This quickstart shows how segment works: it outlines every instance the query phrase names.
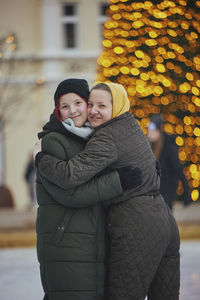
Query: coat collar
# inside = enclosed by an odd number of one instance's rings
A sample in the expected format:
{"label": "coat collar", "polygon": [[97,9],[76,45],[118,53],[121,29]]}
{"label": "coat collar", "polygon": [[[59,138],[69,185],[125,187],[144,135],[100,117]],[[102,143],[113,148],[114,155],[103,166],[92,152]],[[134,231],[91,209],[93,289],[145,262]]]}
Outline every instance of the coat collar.
{"label": "coat collar", "polygon": [[43,130],[37,134],[39,139],[44,137],[47,134],[51,132],[57,132],[62,134],[66,136],[66,137],[70,137],[76,139],[76,140],[80,140],[81,143],[86,142],[86,140],[79,136],[67,130],[66,129],[62,123],[62,122],[58,120],[55,114],[55,112],[53,112],[50,116],[50,118],[48,122],[43,126]]}
{"label": "coat collar", "polygon": [[132,113],[127,112],[123,113],[123,114],[108,121],[104,123],[96,128],[95,127],[95,131],[94,133],[101,129],[102,128],[103,128],[111,124],[116,122],[116,121],[129,117],[134,115],[130,114]]}

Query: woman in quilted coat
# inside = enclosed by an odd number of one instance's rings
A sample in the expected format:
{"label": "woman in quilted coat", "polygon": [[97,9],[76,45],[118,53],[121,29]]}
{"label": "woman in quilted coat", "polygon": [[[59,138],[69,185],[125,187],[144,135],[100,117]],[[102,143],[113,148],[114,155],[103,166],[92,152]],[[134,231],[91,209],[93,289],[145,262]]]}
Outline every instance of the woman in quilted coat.
{"label": "woman in quilted coat", "polygon": [[[104,300],[105,250],[105,225],[104,210],[101,206],[100,202],[120,195],[126,187],[121,181],[124,175],[116,171],[112,171],[99,177],[96,177],[90,181],[78,187],[66,192],[47,180],[38,169],[36,187],[38,204],[39,204],[36,227],[37,231],[37,252],[40,265],[41,278],[46,300]],[[87,122],[87,103],[89,92],[89,88],[87,82],[82,79],[68,79],[63,81],[59,84],[55,93],[55,111],[51,116],[49,122],[43,127],[43,131],[39,134],[39,138],[42,138],[42,147],[45,152],[65,161],[71,159],[83,149],[86,143],[87,137],[91,134],[92,130]],[[81,201],[86,204],[87,208],[70,208],[71,202],[80,206]]]}
{"label": "woman in quilted coat", "polygon": [[[109,275],[107,293],[107,300],[144,300],[146,296],[151,300],[179,300],[180,275],[179,256],[179,249],[180,243],[178,229],[174,218],[169,208],[165,203],[159,191],[160,182],[155,160],[148,141],[133,115],[128,112],[130,106],[126,91],[121,84],[110,83],[96,85],[91,91],[88,104],[88,118],[95,131],[83,150],[72,159],[66,162],[40,152],[36,157],[36,164],[44,177],[61,187],[67,189],[83,184],[104,170],[122,168],[131,166],[137,176],[134,187],[126,191],[120,196],[105,202],[107,209],[107,223],[110,236]],[[55,177],[55,170],[60,175]]]}

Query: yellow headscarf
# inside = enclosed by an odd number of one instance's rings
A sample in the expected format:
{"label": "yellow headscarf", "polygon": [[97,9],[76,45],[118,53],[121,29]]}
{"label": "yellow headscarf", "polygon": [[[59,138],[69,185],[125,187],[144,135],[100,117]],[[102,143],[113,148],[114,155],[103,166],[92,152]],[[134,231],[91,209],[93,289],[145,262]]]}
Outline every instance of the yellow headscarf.
{"label": "yellow headscarf", "polygon": [[124,113],[129,111],[130,107],[130,101],[129,101],[127,93],[125,89],[121,84],[108,82],[102,82],[105,84],[110,88],[112,94],[113,102],[112,118],[118,117],[119,116]]}

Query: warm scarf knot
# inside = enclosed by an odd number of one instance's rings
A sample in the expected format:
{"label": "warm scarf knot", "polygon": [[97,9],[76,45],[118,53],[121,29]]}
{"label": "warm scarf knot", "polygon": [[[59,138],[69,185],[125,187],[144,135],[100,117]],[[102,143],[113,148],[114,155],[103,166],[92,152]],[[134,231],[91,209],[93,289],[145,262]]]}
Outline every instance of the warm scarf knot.
{"label": "warm scarf knot", "polygon": [[69,118],[64,121],[62,121],[62,123],[66,129],[72,133],[85,139],[86,139],[93,133],[94,129],[92,129],[90,123],[88,122],[86,122],[84,127],[77,127],[74,125],[74,121],[70,118]]}

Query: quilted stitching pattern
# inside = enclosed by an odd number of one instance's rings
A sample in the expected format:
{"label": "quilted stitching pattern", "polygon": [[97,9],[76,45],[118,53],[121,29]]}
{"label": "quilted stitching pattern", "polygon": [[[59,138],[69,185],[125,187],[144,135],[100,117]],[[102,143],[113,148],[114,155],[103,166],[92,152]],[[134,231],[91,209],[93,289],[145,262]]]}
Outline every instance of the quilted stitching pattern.
{"label": "quilted stitching pattern", "polygon": [[[179,282],[179,237],[176,225],[172,216],[168,209],[163,202],[163,200],[160,196],[156,198],[150,197],[139,197],[115,206],[110,214],[111,232],[110,278],[108,295],[107,299],[112,300],[144,300],[147,294],[149,294],[149,300],[178,300]],[[132,213],[130,215],[130,208]]]}

